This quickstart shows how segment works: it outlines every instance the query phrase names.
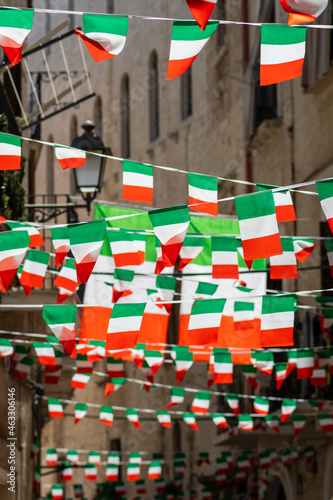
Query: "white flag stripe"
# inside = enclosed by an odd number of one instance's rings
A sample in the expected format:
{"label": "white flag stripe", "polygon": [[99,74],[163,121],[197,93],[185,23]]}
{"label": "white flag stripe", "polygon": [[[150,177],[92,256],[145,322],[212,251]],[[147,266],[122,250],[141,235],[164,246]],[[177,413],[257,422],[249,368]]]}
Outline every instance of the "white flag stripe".
{"label": "white flag stripe", "polygon": [[176,361],[176,367],[177,371],[186,370],[187,370],[192,366],[193,362],[194,361]]}
{"label": "white flag stripe", "polygon": [[38,356],[49,357],[50,357],[54,358],[55,356],[54,351],[52,347],[36,347],[35,349]]}
{"label": "white flag stripe", "polygon": [[[26,37],[27,37],[31,30],[17,27],[9,27],[1,26],[0,29],[0,45],[4,42],[3,38],[9,38],[15,42],[18,46],[21,46],[24,42]],[[15,47],[14,43],[13,46]]]}
{"label": "white flag stripe", "polygon": [[329,198],[327,198],[325,199],[320,201],[323,211],[327,219],[329,219],[333,217],[333,196]]}
{"label": "white flag stripe", "polygon": [[184,223],[179,223],[167,225],[155,226],[154,231],[157,237],[163,245],[167,244],[176,243],[183,240],[186,234],[189,222],[182,222]]}
{"label": "white flag stripe", "polygon": [[123,184],[127,186],[136,186],[149,188],[153,188],[153,176],[137,173],[124,171],[123,174]]}
{"label": "white flag stripe", "polygon": [[314,358],[312,357],[301,357],[303,358],[298,358],[296,363],[298,369],[307,368],[312,368],[314,365]]}
{"label": "white flag stripe", "polygon": [[75,244],[71,245],[73,254],[75,254],[75,256],[77,263],[81,263],[81,262],[86,256],[88,252],[93,259],[97,259],[99,255],[101,246],[103,242],[102,241],[98,241],[96,242],[86,242],[78,244]]}
{"label": "white flag stripe", "polygon": [[85,151],[75,149],[71,148],[61,147],[56,147],[55,149],[56,159],[61,160],[73,158],[86,158],[86,154]]}
{"label": "white flag stripe", "polygon": [[19,256],[26,252],[27,248],[28,247],[23,247],[25,248],[16,248],[8,250],[0,250],[0,261],[1,261],[10,257],[12,257],[14,258]]}
{"label": "white flag stripe", "polygon": [[254,404],[256,408],[257,409],[263,412],[264,412],[268,411],[269,407],[269,405],[268,404],[255,402]]}
{"label": "white flag stripe", "polygon": [[127,415],[128,420],[131,422],[137,422],[139,418],[138,415],[134,415],[130,414],[131,415]]}
{"label": "white flag stripe", "polygon": [[301,43],[289,44],[280,44],[276,45],[272,44],[261,44],[260,57],[260,65],[273,65],[282,64],[299,60],[304,58],[305,52],[305,42],[299,42]]}
{"label": "white flag stripe", "polygon": [[190,330],[206,328],[218,327],[220,324],[221,319],[222,315],[222,310],[221,313],[207,313],[192,315],[190,317],[189,325],[188,329]]}
{"label": "white flag stripe", "polygon": [[181,258],[186,259],[191,258],[195,258],[203,249],[203,247],[199,247],[195,246],[192,247],[188,246],[183,246],[180,253]]}
{"label": "white flag stripe", "polygon": [[207,39],[193,40],[171,40],[169,60],[181,60],[190,58],[196,56],[202,49],[208,41],[209,37]]}
{"label": "white flag stripe", "polygon": [[290,191],[288,191],[284,193],[282,192],[274,192],[273,194],[274,202],[276,207],[281,206],[293,205],[291,196]]}
{"label": "white flag stripe", "polygon": [[73,281],[77,281],[77,274],[76,269],[70,268],[71,267],[66,267],[64,266],[59,273],[59,276],[63,278],[66,278]]}
{"label": "white flag stripe", "polygon": [[55,238],[51,241],[53,241],[53,244],[56,249],[62,246],[69,246],[69,239],[55,239]]}
{"label": "white flag stripe", "polygon": [[179,404],[183,402],[184,398],[180,396],[178,396],[172,395],[171,398],[171,402],[177,404]]}
{"label": "white flag stripe", "polygon": [[212,253],[212,257],[213,265],[238,265],[238,256],[236,250],[235,252],[229,251],[213,251]]}
{"label": "white flag stripe", "polygon": [[102,411],[100,414],[100,420],[114,421],[113,420],[113,413],[105,412]]}
{"label": "white flag stripe", "polygon": [[118,333],[132,331],[139,331],[141,326],[142,316],[125,316],[127,317],[113,318],[111,317],[109,322],[108,333]]}
{"label": "white flag stripe", "polygon": [[290,252],[286,251],[282,254],[270,257],[270,262],[272,266],[286,266],[297,265],[296,260],[295,253],[290,251]]}
{"label": "white flag stripe", "polygon": [[276,214],[272,214],[270,215],[262,216],[248,219],[240,220],[239,221],[240,232],[243,240],[244,241],[251,239],[255,239],[263,237],[270,236],[274,234],[279,234],[278,226],[277,223]]}
{"label": "white flag stripe", "polygon": [[208,190],[200,188],[198,188],[190,185],[188,186],[189,192],[189,197],[195,198],[196,199],[205,201],[213,203],[217,203],[217,190]]}
{"label": "white flag stripe", "polygon": [[255,312],[253,311],[235,311],[234,314],[234,322],[237,323],[237,322],[250,321],[254,320],[255,316]]}
{"label": "white flag stripe", "polygon": [[111,242],[111,246],[113,255],[133,253],[137,253],[137,248],[134,242],[128,241],[123,241],[125,240],[121,241],[115,241]]}
{"label": "white flag stripe", "polygon": [[233,373],[233,364],[231,363],[214,363],[214,373],[219,374],[226,374]]}
{"label": "white flag stripe", "polygon": [[87,384],[90,379],[90,375],[86,374],[77,373],[72,377],[72,381],[79,382],[77,383]]}
{"label": "white flag stripe", "polygon": [[40,276],[44,276],[46,272],[47,266],[47,264],[38,263],[38,262],[31,261],[27,259],[24,264],[23,271],[27,272],[28,273]]}
{"label": "white flag stripe", "polygon": [[87,411],[85,410],[75,410],[75,418],[79,418],[80,419],[84,417],[86,415]]}
{"label": "white flag stripe", "polygon": [[[6,143],[2,143],[1,141],[0,146],[0,156],[21,156],[21,147]],[[1,27],[0,29],[1,31]]]}
{"label": "white flag stripe", "polygon": [[118,55],[122,50],[125,44],[126,40],[126,36],[111,33],[95,32],[84,32],[87,37],[92,39],[99,43],[106,51],[113,55]]}
{"label": "white flag stripe", "polygon": [[261,318],[261,330],[268,330],[282,328],[290,328],[293,326],[294,318],[294,311],[285,311],[287,312],[282,312],[266,314],[263,314]]}
{"label": "white flag stripe", "polygon": [[53,404],[49,404],[48,407],[49,412],[62,412],[63,410],[61,405]]}
{"label": "white flag stripe", "polygon": [[170,423],[171,421],[171,419],[169,415],[158,415],[158,421],[161,423]]}

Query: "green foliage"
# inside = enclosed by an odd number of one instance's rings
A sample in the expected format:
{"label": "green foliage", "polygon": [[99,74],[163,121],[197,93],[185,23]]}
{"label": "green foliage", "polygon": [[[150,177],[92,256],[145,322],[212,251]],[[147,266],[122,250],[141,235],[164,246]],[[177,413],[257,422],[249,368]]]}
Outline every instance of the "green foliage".
{"label": "green foliage", "polygon": [[[5,218],[18,221],[25,220],[25,203],[24,198],[25,192],[22,185],[22,181],[24,177],[25,165],[26,159],[22,156],[21,165],[21,170],[13,171],[0,171],[0,214]],[[0,115],[0,132],[8,132],[8,121],[6,115]]]}

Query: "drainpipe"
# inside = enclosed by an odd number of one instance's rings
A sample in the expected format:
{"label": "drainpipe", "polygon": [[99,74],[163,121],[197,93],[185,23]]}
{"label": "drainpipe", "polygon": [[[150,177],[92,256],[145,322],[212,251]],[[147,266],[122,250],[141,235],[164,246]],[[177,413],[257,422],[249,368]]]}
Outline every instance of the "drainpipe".
{"label": "drainpipe", "polygon": [[[249,63],[249,27],[247,24],[243,24],[242,27],[243,49],[243,75],[245,76]],[[252,152],[250,148],[246,145],[245,154],[245,177],[248,182],[252,182]],[[248,23],[248,0],[242,0],[242,19],[244,23]],[[252,192],[252,186],[247,184],[246,188],[246,192],[248,193]]]}

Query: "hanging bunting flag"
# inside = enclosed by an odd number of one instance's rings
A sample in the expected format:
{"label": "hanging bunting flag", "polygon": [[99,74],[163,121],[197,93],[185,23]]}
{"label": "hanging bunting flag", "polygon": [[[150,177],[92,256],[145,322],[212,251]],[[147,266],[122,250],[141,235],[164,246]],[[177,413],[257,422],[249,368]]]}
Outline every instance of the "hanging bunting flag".
{"label": "hanging bunting flag", "polygon": [[116,378],[124,378],[124,367],[122,359],[116,359],[112,357],[107,357],[107,372],[109,379]]}
{"label": "hanging bunting flag", "polygon": [[292,413],[296,410],[297,406],[297,401],[295,400],[285,399],[282,401],[281,410],[281,422],[285,422]]}
{"label": "hanging bunting flag", "polygon": [[96,451],[89,451],[88,458],[88,463],[93,464],[97,467],[100,467],[101,462],[100,453]]}
{"label": "hanging bunting flag", "polygon": [[127,470],[127,480],[130,481],[135,481],[139,480],[140,476],[140,468],[139,464],[133,463],[128,463]]}
{"label": "hanging bunting flag", "polygon": [[282,246],[283,254],[270,257],[270,279],[297,279],[297,263],[294,250],[293,240],[290,238],[282,238],[281,241]]}
{"label": "hanging bunting flag", "polygon": [[333,431],[333,418],[331,414],[327,413],[323,414],[318,414],[318,420],[320,425],[323,432],[328,432]]}
{"label": "hanging bunting flag", "polygon": [[78,281],[80,283],[85,284],[88,280],[94,267],[100,252],[106,232],[106,223],[104,219],[75,224],[71,224],[68,228],[71,250],[76,261],[76,265]]}
{"label": "hanging bunting flag", "polygon": [[163,363],[164,361],[164,357],[162,353],[158,351],[145,350],[144,353],[145,356],[145,360],[147,364],[151,370],[153,375],[155,375],[160,367]]}
{"label": "hanging bunting flag", "polygon": [[85,480],[88,481],[97,481],[97,468],[95,464],[91,463],[86,463],[85,466]]}
{"label": "hanging bunting flag", "polygon": [[65,462],[61,465],[65,468],[62,469],[61,477],[61,481],[64,482],[68,481],[72,481],[73,471],[72,467],[70,462]]}
{"label": "hanging bunting flag", "polygon": [[72,169],[84,166],[86,161],[86,152],[82,150],[56,144],[55,145],[55,155],[60,164],[60,165],[63,170],[68,169]]}
{"label": "hanging bunting flag", "polygon": [[217,197],[218,199],[218,181],[217,177],[213,177],[200,174],[188,173],[188,182],[189,204],[189,209],[198,212],[217,216],[218,212]]}
{"label": "hanging bunting flag", "polygon": [[168,409],[172,407],[180,404],[183,403],[185,396],[185,389],[178,387],[172,387],[171,390],[171,402],[166,405],[166,409]]}
{"label": "hanging bunting flag", "polygon": [[182,416],[183,421],[190,427],[194,430],[197,431],[199,430],[198,425],[197,427],[196,416],[192,413],[183,413]]}
{"label": "hanging bunting flag", "polygon": [[239,414],[239,396],[236,394],[232,394],[230,393],[225,395],[225,397],[229,406],[235,414],[237,417]]}
{"label": "hanging bunting flag", "polygon": [[[156,304],[159,307],[164,307],[169,314],[171,314],[172,308],[172,303],[166,303],[168,301],[172,302],[176,288],[177,283],[177,279],[172,277],[157,275],[155,285],[160,299],[157,299]],[[159,300],[164,304],[158,304]]]}
{"label": "hanging bunting flag", "polygon": [[217,0],[186,0],[187,4],[190,9],[193,16],[196,20],[201,30],[205,30],[206,25],[210,17],[217,2]]}
{"label": "hanging bunting flag", "polygon": [[293,295],[287,296],[279,296],[263,296],[262,301],[261,330],[260,334],[261,338],[261,344],[263,347],[282,346],[293,346],[294,310],[294,302],[295,300]]}
{"label": "hanging bunting flag", "polygon": [[133,409],[127,409],[126,412],[126,416],[129,422],[131,422],[137,429],[141,429],[141,426],[139,420],[139,410]]}
{"label": "hanging bunting flag", "polygon": [[261,31],[260,69],[260,85],[269,85],[300,77],[302,73],[306,44],[306,34],[307,28],[299,28],[295,29],[287,26],[270,24],[261,24]]}
{"label": "hanging bunting flag", "polygon": [[114,415],[113,408],[109,406],[101,406],[99,416],[100,421],[104,424],[110,427],[112,426],[113,422],[113,417]]}
{"label": "hanging bunting flag", "polygon": [[30,346],[27,346],[19,344],[15,345],[14,352],[13,356],[11,360],[11,368],[13,369],[17,363],[30,354],[31,348]]}
{"label": "hanging bunting flag", "polygon": [[105,397],[106,397],[111,394],[118,390],[126,381],[126,379],[124,378],[113,378],[106,384],[105,391]]}
{"label": "hanging bunting flag", "polygon": [[276,415],[266,415],[265,418],[265,422],[269,428],[278,433],[280,432],[279,427],[279,417]]}
{"label": "hanging bunting flag", "polygon": [[308,401],[312,408],[313,408],[318,411],[322,411],[321,410],[325,404],[325,400],[320,401],[316,400],[308,400]]}
{"label": "hanging bunting flag", "polygon": [[185,467],[186,467],[184,459],[180,459],[183,454],[181,453],[177,453],[175,454],[174,469],[175,475],[179,476],[182,480],[184,478],[185,474]]}
{"label": "hanging bunting flag", "polygon": [[303,239],[293,238],[293,242],[295,254],[296,259],[300,262],[304,262],[310,255],[317,245],[317,243],[315,243],[314,239]]}
{"label": "hanging bunting flag", "polygon": [[330,364],[330,351],[328,350],[322,350],[317,352],[317,359],[315,363],[315,368],[322,368]]}
{"label": "hanging bunting flag", "polygon": [[[24,286],[37,288],[42,289],[50,255],[49,253],[30,249],[28,252],[22,271],[19,281]],[[30,293],[27,295],[30,296]]]}
{"label": "hanging bunting flag", "polygon": [[272,352],[264,351],[252,351],[251,356],[251,360],[253,364],[253,366],[263,373],[264,375],[271,374],[273,373],[274,365],[274,357]]}
{"label": "hanging bunting flag", "polygon": [[58,227],[52,227],[51,232],[52,242],[56,253],[55,260],[55,266],[61,266],[70,249],[70,243],[68,231],[68,226],[60,226]]}
{"label": "hanging bunting flag", "polygon": [[256,390],[257,389],[259,388],[256,377],[257,371],[253,366],[254,365],[242,365],[242,371],[252,388]]}
{"label": "hanging bunting flag", "polygon": [[246,472],[246,473],[250,472],[250,470],[251,468],[249,459],[247,455],[242,455],[238,457],[237,458],[237,466],[239,471],[242,472]]}
{"label": "hanging bunting flag", "polygon": [[45,373],[44,384],[49,384],[54,385],[58,384],[61,375],[62,369],[62,361],[63,353],[59,351],[55,351],[55,356],[56,366],[48,365],[45,366]]}
{"label": "hanging bunting flag", "polygon": [[234,308],[233,317],[234,329],[238,336],[241,335],[244,337],[247,333],[252,331],[256,327],[254,322],[255,318],[255,302],[246,302],[234,301]]}
{"label": "hanging bunting flag", "polygon": [[333,232],[333,193],[332,195],[333,187],[333,179],[329,179],[325,180],[316,182],[316,186],[318,194],[322,209],[332,232]]}
{"label": "hanging bunting flag", "polygon": [[132,293],[130,290],[130,285],[134,278],[134,271],[116,268],[114,271],[114,283],[112,289],[112,302],[115,303],[121,298]]}
{"label": "hanging bunting flag", "polygon": [[218,331],[220,326],[223,310],[227,299],[205,299],[203,300],[195,300],[191,312],[188,329],[187,342],[190,346],[198,345],[202,346],[208,344],[217,343]]}
{"label": "hanging bunting flag", "polygon": [[111,249],[114,260],[115,267],[120,268],[128,266],[138,266],[142,264],[142,252],[140,253],[138,249],[137,245],[133,238],[133,234],[127,231],[121,230],[119,231],[107,231],[107,234]]}
{"label": "hanging bunting flag", "polygon": [[193,363],[193,353],[189,351],[189,347],[173,346],[170,355],[173,360],[176,367],[176,382],[181,382],[187,372],[191,367]]}
{"label": "hanging bunting flag", "polygon": [[312,376],[314,367],[314,349],[297,349],[297,379],[309,378]]}
{"label": "hanging bunting flag", "polygon": [[156,274],[160,274],[164,267],[170,267],[174,266],[179,255],[188,227],[190,220],[190,218],[187,206],[181,205],[182,206],[171,207],[150,211],[148,213],[150,221],[153,226],[155,235],[160,242],[162,250],[162,262],[157,263]]}
{"label": "hanging bunting flag", "polygon": [[42,316],[52,332],[55,335],[62,345],[64,349],[71,357],[76,358],[76,337],[79,331],[75,330],[76,312],[76,305],[49,305],[51,306],[44,305],[43,308]]}
{"label": "hanging bunting flag", "polygon": [[241,237],[244,255],[244,260],[251,260],[265,258],[282,253],[282,249],[276,215],[273,195],[271,191],[263,191],[259,192],[235,197],[236,210],[238,217]]}
{"label": "hanging bunting flag", "polygon": [[93,367],[92,363],[88,362],[87,359],[87,355],[83,355],[79,353],[78,352],[76,360],[76,364],[77,372],[79,373],[88,374],[92,374],[93,372]]}
{"label": "hanging bunting flag", "polygon": [[[12,222],[7,221],[6,224],[13,232],[18,232],[19,236],[21,234],[20,231],[24,232],[27,231],[29,235],[30,241],[29,248],[33,248],[43,246],[45,246],[45,243],[42,237],[36,228],[28,223]],[[17,240],[25,243],[25,238],[24,240],[22,236]]]}
{"label": "hanging bunting flag", "polygon": [[75,406],[75,422],[73,423],[77,424],[86,414],[88,410],[88,408],[86,404],[82,403],[76,403]]}
{"label": "hanging bunting flag", "polygon": [[59,400],[52,398],[48,398],[47,402],[48,406],[49,416],[51,418],[63,418],[63,408],[61,403]]}
{"label": "hanging bunting flag", "polygon": [[66,461],[70,462],[73,466],[77,465],[79,461],[79,456],[77,450],[68,450],[66,456]]}
{"label": "hanging bunting flag", "polygon": [[168,80],[178,77],[187,71],[199,53],[203,48],[216,30],[219,24],[218,22],[208,22],[204,31],[200,29],[194,21],[173,21],[173,27],[171,41],[167,79]]}
{"label": "hanging bunting flag", "polygon": [[217,427],[221,429],[225,429],[229,427],[229,425],[226,420],[226,419],[223,414],[211,414],[211,416],[212,420]]}
{"label": "hanging bunting flag", "polygon": [[27,231],[7,231],[0,234],[0,280],[1,292],[6,292],[10,285],[26,253],[30,243],[29,235]]}
{"label": "hanging bunting flag", "polygon": [[148,478],[154,480],[156,480],[161,478],[162,470],[162,463],[159,461],[152,461],[149,466],[148,473]]}
{"label": "hanging bunting flag", "polygon": [[136,481],[135,485],[137,494],[140,495],[145,495],[147,493],[145,484],[145,480],[143,479],[141,480]]}
{"label": "hanging bunting flag", "polygon": [[287,351],[287,370],[286,377],[288,377],[297,366],[297,349],[291,349]]}
{"label": "hanging bunting flag", "polygon": [[45,365],[51,365],[55,366],[56,364],[55,357],[55,353],[53,348],[49,343],[43,342],[34,342],[33,340],[32,344],[34,348],[40,364]]}
{"label": "hanging bunting flag", "polygon": [[296,415],[292,415],[292,421],[294,429],[294,436],[297,437],[299,433],[300,433],[306,422],[306,417],[305,415],[297,414]]}
{"label": "hanging bunting flag", "polygon": [[326,246],[327,257],[329,264],[331,275],[333,278],[333,239],[331,238],[326,238],[325,240],[324,238],[325,248]]}
{"label": "hanging bunting flag", "polygon": [[106,344],[106,350],[111,350],[131,348],[135,347],[137,343],[137,339],[140,331],[141,326],[146,303],[130,303],[122,304],[116,303],[112,310],[108,326]]}
{"label": "hanging bunting flag", "polygon": [[259,455],[259,459],[260,469],[262,470],[266,470],[270,469],[271,465],[271,459],[270,455],[266,450],[265,452],[261,452]]}
{"label": "hanging bunting flag", "polygon": [[313,22],[325,9],[328,3],[328,0],[280,0],[280,4],[285,11],[289,13],[288,25],[307,23]]}
{"label": "hanging bunting flag", "polygon": [[41,477],[40,472],[40,468],[37,466],[36,466],[34,475],[33,484],[33,489],[36,490],[40,487]]}
{"label": "hanging bunting flag", "polygon": [[306,446],[304,449],[304,451],[307,463],[310,464],[314,456],[314,451],[315,451],[313,446],[311,444],[310,446]]}
{"label": "hanging bunting flag", "polygon": [[123,160],[123,199],[137,202],[148,203],[153,203],[153,167],[149,165],[144,164],[127,160]]}
{"label": "hanging bunting flag", "polygon": [[29,377],[31,370],[32,367],[34,363],[34,359],[26,356],[22,358],[19,362],[17,362],[12,373],[12,377],[20,380],[24,381]]}
{"label": "hanging bunting flag", "polygon": [[195,293],[195,298],[198,299],[204,299],[208,297],[210,297],[214,295],[218,288],[218,285],[213,284],[211,283],[199,282]]}
{"label": "hanging bunting flag", "polygon": [[199,456],[197,462],[197,466],[200,467],[203,463],[207,463],[209,466],[211,463],[209,457],[209,453],[207,452],[199,452]]}
{"label": "hanging bunting flag", "polygon": [[63,500],[64,496],[63,487],[60,485],[52,485],[51,490],[51,496],[52,500]]}
{"label": "hanging bunting flag", "polygon": [[[296,216],[291,195],[289,190],[284,191],[273,191],[273,195],[275,206],[277,218],[277,222],[294,221],[296,220]],[[257,184],[258,191],[269,190],[280,187],[278,186],[262,184]]]}
{"label": "hanging bunting flag", "polygon": [[37,436],[35,436],[33,440],[30,456],[30,458],[33,458],[37,456],[40,450],[40,444]]}
{"label": "hanging bunting flag", "polygon": [[46,454],[46,465],[52,467],[53,467],[57,466],[58,462],[58,455],[56,450],[54,449],[47,449]]}
{"label": "hanging bunting flag", "polygon": [[75,28],[75,34],[81,38],[95,61],[98,62],[115,57],[122,51],[125,45],[126,41],[128,26],[128,17],[124,16],[97,14],[83,14],[83,31]]}
{"label": "hanging bunting flag", "polygon": [[206,391],[198,391],[195,395],[194,399],[192,403],[191,410],[192,413],[197,413],[206,414],[208,410],[210,402],[210,392]]}
{"label": "hanging bunting flag", "polygon": [[53,283],[55,286],[59,287],[59,292],[57,300],[57,303],[60,304],[70,296],[77,291],[78,287],[77,274],[76,267],[74,259],[68,259],[60,271]]}
{"label": "hanging bunting flag", "polygon": [[156,411],[156,415],[159,422],[163,427],[167,428],[171,428],[171,420],[170,413],[166,411]]}
{"label": "hanging bunting flag", "polygon": [[197,491],[195,490],[190,490],[189,499],[190,500],[196,500],[197,498]]}
{"label": "hanging bunting flag", "polygon": [[232,354],[227,352],[214,352],[214,377],[213,382],[217,384],[228,384],[233,383],[233,371]]}
{"label": "hanging bunting flag", "polygon": [[23,45],[32,28],[34,15],[33,9],[4,8],[0,8],[1,13],[0,18],[0,45],[12,65],[14,66],[21,60]]}
{"label": "hanging bunting flag", "polygon": [[110,464],[114,464],[119,466],[120,462],[120,452],[111,452],[108,454],[107,463]]}
{"label": "hanging bunting flag", "polygon": [[7,357],[13,355],[14,351],[14,348],[10,340],[4,339],[0,339],[0,358]]}
{"label": "hanging bunting flag", "polygon": [[117,481],[119,482],[115,485],[115,490],[117,498],[118,497],[124,497],[126,493],[126,489],[124,483],[121,481]]}
{"label": "hanging bunting flag", "polygon": [[267,398],[255,397],[253,403],[253,408],[254,412],[263,415],[268,415],[269,411],[270,403],[268,399]]}
{"label": "hanging bunting flag", "polygon": [[253,431],[253,420],[251,416],[250,415],[242,414],[244,415],[239,415],[238,420],[238,425],[239,429],[249,431]]}
{"label": "hanging bunting flag", "polygon": [[155,480],[155,484],[157,493],[161,494],[166,492],[166,484],[164,479],[162,477],[161,479]]}
{"label": "hanging bunting flag", "polygon": [[239,277],[237,242],[236,237],[216,236],[211,236],[212,254],[212,277],[215,279],[238,279]]}
{"label": "hanging bunting flag", "polygon": [[179,262],[178,271],[181,271],[189,264],[200,254],[203,249],[203,238],[195,236],[187,236],[184,240],[183,245],[180,251],[180,258]]}
{"label": "hanging bunting flag", "polygon": [[[328,331],[329,330],[333,323],[333,308],[331,307],[324,307],[322,311],[324,313],[323,314],[319,316],[320,325],[323,332],[324,333]],[[326,304],[329,305],[331,304]]]}
{"label": "hanging bunting flag", "polygon": [[276,388],[279,390],[287,376],[287,372],[288,368],[287,367],[287,363],[275,363],[275,372]]}
{"label": "hanging bunting flag", "polygon": [[318,369],[314,369],[312,375],[310,379],[310,384],[313,386],[326,386],[327,384],[327,378],[326,369],[324,368],[320,368]]}
{"label": "hanging bunting flag", "polygon": [[118,481],[119,479],[119,465],[117,464],[109,464],[109,462],[106,466],[106,480],[109,481]]}
{"label": "hanging bunting flag", "polygon": [[[16,136],[0,132],[0,170],[21,170],[21,138]],[[2,29],[0,25],[0,45],[2,45],[1,40],[2,39],[1,34]]]}

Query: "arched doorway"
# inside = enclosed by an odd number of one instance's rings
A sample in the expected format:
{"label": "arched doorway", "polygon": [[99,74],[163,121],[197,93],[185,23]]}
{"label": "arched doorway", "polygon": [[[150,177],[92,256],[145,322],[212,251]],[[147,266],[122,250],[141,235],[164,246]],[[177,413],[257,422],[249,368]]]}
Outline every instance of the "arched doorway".
{"label": "arched doorway", "polygon": [[267,491],[267,497],[271,500],[287,500],[286,494],[282,483],[278,477],[274,477],[273,481],[269,484]]}

